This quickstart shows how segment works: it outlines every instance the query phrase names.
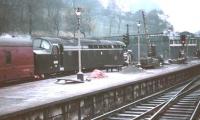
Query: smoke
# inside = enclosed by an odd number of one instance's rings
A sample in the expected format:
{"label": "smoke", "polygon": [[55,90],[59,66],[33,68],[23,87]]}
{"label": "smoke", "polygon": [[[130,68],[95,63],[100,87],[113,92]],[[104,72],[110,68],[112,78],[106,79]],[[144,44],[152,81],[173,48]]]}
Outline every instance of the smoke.
{"label": "smoke", "polygon": [[114,2],[114,5],[115,3],[118,7],[119,9],[120,7],[121,11],[126,12],[135,12],[142,9],[146,11],[150,11],[150,10],[159,8],[158,4],[153,0],[99,0],[100,2],[104,7],[105,8],[107,8],[109,4]]}
{"label": "smoke", "polygon": [[166,0],[168,1],[162,0],[154,0],[160,7],[164,12],[165,14],[169,16],[168,22],[169,21],[174,27],[176,32],[177,31],[186,31],[195,32],[200,30],[200,23],[199,25],[200,17],[199,11],[200,9],[199,4],[200,2],[197,0]]}
{"label": "smoke", "polygon": [[186,31],[195,32],[200,30],[200,23],[199,25],[200,18],[200,14],[198,13],[200,10],[200,6],[199,8],[200,1],[196,0],[99,0],[104,7],[105,8],[107,8],[109,4],[110,3],[114,2],[123,12],[135,12],[142,9],[143,10],[147,12],[148,12],[154,9],[159,9],[163,11],[165,15],[169,16],[167,20],[168,21],[174,26],[175,31]]}

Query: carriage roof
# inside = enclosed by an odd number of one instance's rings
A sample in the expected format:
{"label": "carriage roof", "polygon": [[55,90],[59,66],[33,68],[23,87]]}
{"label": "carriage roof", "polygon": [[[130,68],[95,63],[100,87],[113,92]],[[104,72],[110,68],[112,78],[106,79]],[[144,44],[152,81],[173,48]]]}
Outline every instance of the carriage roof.
{"label": "carriage roof", "polygon": [[[124,46],[126,45],[122,42],[118,41],[102,40],[98,40],[84,39],[79,40],[81,41],[81,45],[86,45],[84,46],[91,45],[120,45]],[[53,44],[63,44],[65,46],[77,46],[78,44],[78,40],[76,39],[66,39],[60,38],[44,37],[42,37],[37,39],[40,39],[47,40]]]}
{"label": "carriage roof", "polygon": [[8,35],[6,36],[0,36],[0,46],[2,47],[6,46],[4,47],[16,47],[19,46],[17,47],[24,46],[32,46],[32,41],[30,37],[28,36],[12,36]]}

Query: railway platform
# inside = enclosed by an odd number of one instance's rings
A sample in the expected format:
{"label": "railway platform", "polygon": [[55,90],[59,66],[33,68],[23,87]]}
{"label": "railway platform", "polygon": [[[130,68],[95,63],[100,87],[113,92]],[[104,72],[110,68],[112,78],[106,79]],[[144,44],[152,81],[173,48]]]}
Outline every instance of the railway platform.
{"label": "railway platform", "polygon": [[54,78],[38,81],[26,83],[0,88],[0,120],[16,120],[29,119],[34,120],[38,119],[40,120],[61,119],[65,120],[72,119],[90,119],[112,109],[116,108],[128,103],[128,102],[137,100],[141,98],[159,91],[179,82],[193,77],[199,74],[200,61],[195,60],[185,64],[176,64],[166,65],[160,68],[144,70],[145,69],[139,70],[133,67],[123,68],[123,70],[119,72],[106,72],[105,70],[106,77],[102,78],[91,78],[90,77],[90,73],[85,73],[85,79],[90,78],[90,80],[83,83],[70,83],[64,84],[60,81],[58,84],[57,79],[67,79],[71,80],[76,79],[76,75],[73,75],[60,78]]}

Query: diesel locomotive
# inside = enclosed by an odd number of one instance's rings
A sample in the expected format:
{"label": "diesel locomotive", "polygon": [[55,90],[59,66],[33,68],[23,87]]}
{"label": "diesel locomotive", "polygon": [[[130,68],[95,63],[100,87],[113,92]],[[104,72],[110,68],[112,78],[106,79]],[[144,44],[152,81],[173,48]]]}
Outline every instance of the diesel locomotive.
{"label": "diesel locomotive", "polygon": [[[44,77],[48,75],[54,75],[62,73],[65,73],[78,70],[78,52],[79,48],[78,45],[78,41],[73,39],[58,38],[46,37],[33,37],[35,38],[27,37],[15,37],[0,37],[0,83],[5,83],[14,81],[25,80],[30,78],[32,79],[40,77]],[[124,65],[123,51],[124,53],[125,44],[119,41],[97,40],[81,39],[81,55],[82,69],[89,69],[102,68],[106,65]]]}

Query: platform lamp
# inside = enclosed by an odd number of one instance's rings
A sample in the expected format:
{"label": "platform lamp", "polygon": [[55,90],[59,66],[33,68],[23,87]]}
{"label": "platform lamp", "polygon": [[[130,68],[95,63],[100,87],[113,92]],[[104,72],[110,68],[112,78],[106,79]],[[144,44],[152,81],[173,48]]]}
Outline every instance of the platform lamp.
{"label": "platform lamp", "polygon": [[82,71],[81,58],[81,49],[80,34],[80,22],[81,8],[80,9],[79,7],[75,9],[75,11],[78,21],[78,31],[77,35],[78,39],[78,57],[79,71],[77,74],[77,79],[82,80],[80,81],[84,81],[84,75]]}
{"label": "platform lamp", "polygon": [[141,25],[139,20],[137,24],[138,32],[138,62],[137,66],[140,67],[141,67],[140,58],[140,27]]}

